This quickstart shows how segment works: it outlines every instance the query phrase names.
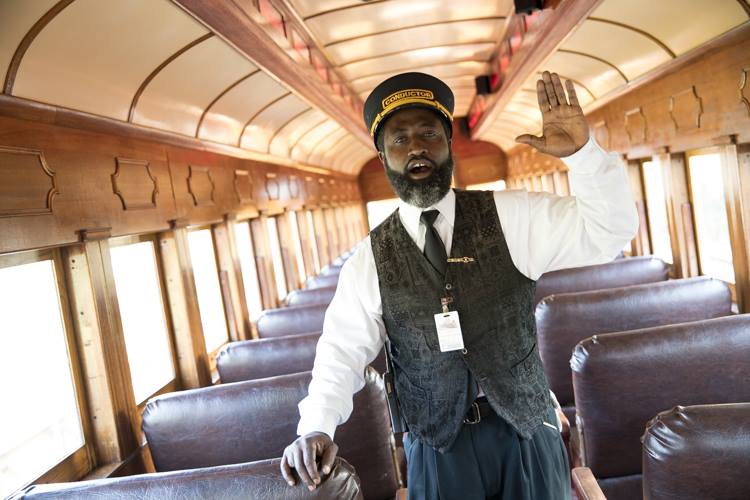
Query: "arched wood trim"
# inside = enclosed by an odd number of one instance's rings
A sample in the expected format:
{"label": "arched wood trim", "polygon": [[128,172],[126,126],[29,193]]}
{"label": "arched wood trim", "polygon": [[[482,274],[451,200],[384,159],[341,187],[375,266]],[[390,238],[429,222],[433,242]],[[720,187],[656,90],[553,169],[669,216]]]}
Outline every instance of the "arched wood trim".
{"label": "arched wood trim", "polygon": [[190,49],[215,35],[209,32],[183,47],[169,57],[156,67],[146,78],[141,84],[134,95],[130,107],[128,115],[128,122],[132,123],[136,107],[142,94],[150,83],[161,71],[163,69],[178,57]]}
{"label": "arched wood trim", "polygon": [[749,4],[747,0],[737,0],[740,5],[743,9],[748,17],[749,19],[750,17],[750,2]]}
{"label": "arched wood trim", "polygon": [[204,110],[199,120],[196,130],[195,137],[198,138],[202,124],[206,116],[209,111],[216,103],[220,99],[231,90],[249,78],[261,71],[260,69],[256,69],[238,80],[231,84],[214,98],[208,105]]}
{"label": "arched wood trim", "polygon": [[321,125],[330,120],[330,118],[326,117],[325,118],[311,127],[299,136],[295,142],[288,148],[287,155],[290,159],[294,149],[302,140],[305,136],[314,130]]}
{"label": "arched wood trim", "polygon": [[309,163],[309,160],[315,155],[317,150],[319,146],[336,133],[340,133],[342,131],[346,131],[340,126],[327,134],[325,134],[322,138],[318,140],[310,150],[305,160],[305,163]]}
{"label": "arched wood trim", "polygon": [[503,16],[490,16],[488,17],[480,17],[464,19],[443,21],[439,21],[417,25],[383,30],[369,33],[335,41],[323,46],[327,48],[336,45],[360,39],[407,30],[412,29],[416,29],[424,27],[438,26],[466,22],[479,21],[502,20],[507,19]]}
{"label": "arched wood trim", "polygon": [[593,55],[588,53],[564,49],[558,49],[558,52],[576,55],[596,60],[608,66],[613,69],[623,78],[626,83],[629,83],[629,80],[625,74],[614,64],[602,58]]}
{"label": "arched wood trim", "polygon": [[[437,48],[449,48],[482,44],[495,44],[496,40],[479,40],[468,42],[461,42],[439,45],[405,49],[379,54],[367,57],[364,57],[349,61],[341,65],[337,66],[337,68],[344,68],[349,65],[365,61],[397,55],[403,54],[416,51]],[[451,61],[446,63],[437,63],[440,64],[449,64],[455,61]]]}
{"label": "arched wood trim", "polygon": [[588,17],[586,20],[605,23],[620,27],[637,33],[647,38],[656,44],[669,54],[670,58],[674,59],[678,56],[663,42],[652,34],[638,28],[619,22],[607,19],[594,17]]}
{"label": "arched wood trim", "polygon": [[356,140],[349,143],[349,145],[344,148],[340,151],[332,158],[333,162],[330,166],[336,165],[344,171],[349,172],[353,171],[355,168],[349,165],[345,165],[346,158],[351,157],[351,153],[357,150],[356,146],[360,143]]}
{"label": "arched wood trim", "polygon": [[276,130],[269,140],[268,142],[267,151],[270,154],[271,145],[273,141],[283,129],[293,121],[308,112],[313,111],[317,111],[315,108],[309,107],[300,112],[295,114],[280,126]]}
{"label": "arched wood trim", "polygon": [[289,91],[285,93],[269,102],[253,114],[248,120],[243,127],[237,141],[237,147],[241,147],[241,142],[247,128],[256,117],[273,105],[291,94]]}
{"label": "arched wood trim", "polygon": [[6,75],[3,88],[3,94],[12,95],[12,91],[15,83],[16,76],[22,60],[26,52],[40,32],[61,12],[75,0],[60,0],[43,15],[31,28],[25,35],[14,53],[9,65]]}
{"label": "arched wood trim", "polygon": [[340,7],[327,10],[308,16],[303,18],[304,21],[336,12],[347,10],[374,4],[383,3],[389,0],[372,0],[365,3],[357,4]]}
{"label": "arched wood trim", "polygon": [[[569,77],[558,73],[558,75],[561,79],[568,80],[569,80],[573,82],[582,88],[591,96],[593,100],[596,100],[597,98],[590,89],[578,80]],[[537,72],[537,76],[538,74],[540,79],[541,79],[542,72]],[[533,92],[536,93],[535,89]]]}
{"label": "arched wood trim", "polygon": [[[370,74],[359,76],[355,79],[349,80],[350,84],[359,80],[376,76],[395,74],[406,70],[413,71],[417,71],[421,69],[437,66],[448,66],[452,64],[457,64],[465,62],[474,62],[487,63],[486,60],[478,58],[470,58],[472,59],[467,59],[436,63],[417,66],[409,66],[402,68],[398,68],[387,71],[378,72]],[[471,74],[470,72],[465,75],[453,75],[456,76],[465,76]]]}

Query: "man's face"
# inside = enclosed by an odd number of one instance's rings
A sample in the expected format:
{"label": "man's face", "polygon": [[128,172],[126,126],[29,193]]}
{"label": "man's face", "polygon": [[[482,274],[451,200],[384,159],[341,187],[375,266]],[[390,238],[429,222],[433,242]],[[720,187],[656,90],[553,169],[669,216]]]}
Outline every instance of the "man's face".
{"label": "man's face", "polygon": [[381,131],[382,137],[383,151],[379,152],[379,156],[384,165],[389,180],[396,194],[407,203],[422,208],[426,208],[438,202],[450,189],[453,167],[450,143],[440,117],[432,111],[421,108],[412,108],[398,111],[388,118]]}

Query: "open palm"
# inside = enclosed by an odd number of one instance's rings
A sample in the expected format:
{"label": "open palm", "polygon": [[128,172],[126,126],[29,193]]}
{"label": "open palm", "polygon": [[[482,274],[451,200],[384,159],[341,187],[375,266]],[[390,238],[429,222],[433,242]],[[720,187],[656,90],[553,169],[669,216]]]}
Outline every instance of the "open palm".
{"label": "open palm", "polygon": [[527,144],[534,147],[544,153],[559,157],[567,156],[579,150],[589,140],[589,129],[582,110],[579,104],[573,84],[569,79],[566,83],[568,97],[557,74],[545,71],[541,79],[537,81],[537,96],[543,120],[543,131],[541,137],[525,134],[516,138],[517,142]]}

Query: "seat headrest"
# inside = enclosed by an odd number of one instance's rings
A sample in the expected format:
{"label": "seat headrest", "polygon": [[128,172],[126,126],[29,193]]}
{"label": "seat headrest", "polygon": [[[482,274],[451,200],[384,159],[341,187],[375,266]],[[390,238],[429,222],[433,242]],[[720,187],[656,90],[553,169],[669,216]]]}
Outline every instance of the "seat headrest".
{"label": "seat headrest", "polygon": [[[299,420],[298,403],[306,396],[311,377],[311,372],[300,373],[244,382],[240,382],[178,392],[156,397],[148,402],[143,412],[143,427],[156,469],[162,471],[185,469],[245,462],[280,457],[285,447],[297,437],[296,428]],[[354,409],[348,421],[337,428],[335,441],[339,447],[339,456],[349,461],[359,473],[367,498],[391,498],[398,487],[391,446],[392,435],[382,379],[371,367],[365,372],[365,387],[354,396]]]}
{"label": "seat headrest", "polygon": [[336,286],[339,278],[339,274],[330,274],[328,275],[320,275],[309,278],[306,280],[304,288],[307,289]]}
{"label": "seat headrest", "polygon": [[643,490],[645,498],[669,500],[700,500],[719,497],[726,500],[746,500],[750,491],[750,403],[735,404],[705,405],[684,407],[680,406],[661,413],[650,422],[643,437]]}
{"label": "seat headrest", "polygon": [[543,274],[537,281],[534,303],[536,304],[545,297],[553,294],[597,290],[663,281],[668,279],[669,267],[665,262],[658,258],[651,256],[643,256],[616,260],[603,264],[558,270]]}
{"label": "seat headrest", "polygon": [[263,338],[285,336],[322,331],[326,311],[329,304],[314,304],[302,306],[288,307],[266,310],[261,314],[256,323],[256,327],[259,337]]}
{"label": "seat headrest", "polygon": [[649,420],[659,412],[677,405],[728,403],[750,401],[750,324],[750,314],[625,332],[597,335],[580,342],[576,347],[571,360],[578,422],[582,428],[586,463],[598,478],[640,473],[641,468],[640,438]]}
{"label": "seat headrest", "polygon": [[692,278],[601,290],[553,295],[542,300],[537,307],[535,314],[540,355],[552,389],[563,406],[573,404],[573,394],[569,361],[573,349],[579,341],[595,334],[613,332],[714,318],[731,314],[731,291],[725,283],[711,278]]}
{"label": "seat headrest", "polygon": [[16,500],[43,500],[47,499],[70,500],[97,498],[110,498],[140,500],[181,500],[190,498],[219,500],[270,499],[282,498],[286,500],[317,499],[326,500],[334,498],[339,499],[362,500],[361,486],[353,467],[341,458],[337,458],[331,473],[322,479],[321,484],[311,493],[299,480],[295,487],[288,486],[280,477],[280,459],[276,459],[250,463],[172,472],[138,475],[100,480],[30,486],[11,499]]}
{"label": "seat headrest", "polygon": [[289,293],[286,298],[286,304],[289,306],[297,306],[315,304],[329,304],[332,300],[336,291],[336,286],[326,287],[307,289],[296,290]]}

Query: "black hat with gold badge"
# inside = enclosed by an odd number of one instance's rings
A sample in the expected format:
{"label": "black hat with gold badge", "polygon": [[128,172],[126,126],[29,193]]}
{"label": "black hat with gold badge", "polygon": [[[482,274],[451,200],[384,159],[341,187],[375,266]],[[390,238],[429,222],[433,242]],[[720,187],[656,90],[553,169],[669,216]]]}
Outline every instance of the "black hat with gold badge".
{"label": "black hat with gold badge", "polygon": [[410,72],[393,76],[380,83],[369,95],[364,106],[364,122],[377,147],[377,135],[388,117],[398,110],[414,107],[421,107],[433,110],[444,120],[450,138],[452,131],[452,124],[454,105],[454,96],[451,90],[444,82],[433,76],[417,72]]}

